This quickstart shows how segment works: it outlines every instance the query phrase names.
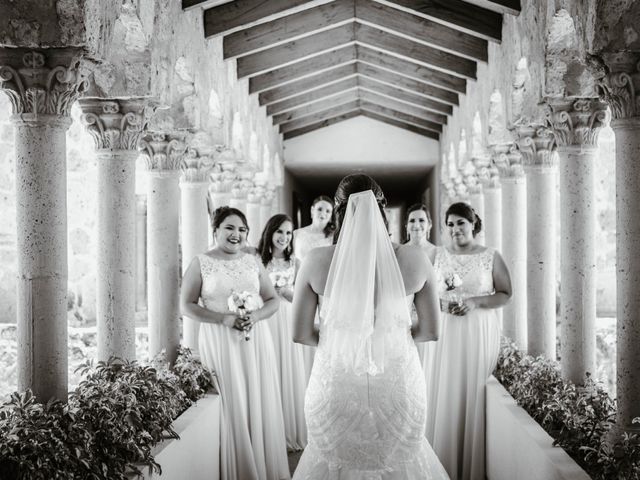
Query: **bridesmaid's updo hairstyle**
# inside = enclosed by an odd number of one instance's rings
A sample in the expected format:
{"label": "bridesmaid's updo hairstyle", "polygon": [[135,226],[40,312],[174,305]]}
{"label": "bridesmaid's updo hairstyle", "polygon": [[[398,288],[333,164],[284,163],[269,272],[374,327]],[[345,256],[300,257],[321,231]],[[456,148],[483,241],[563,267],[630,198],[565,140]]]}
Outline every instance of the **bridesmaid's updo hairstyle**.
{"label": "bridesmaid's updo hairstyle", "polygon": [[[285,214],[276,214],[269,219],[264,229],[260,240],[257,249],[263,264],[266,267],[273,257],[273,248],[272,239],[274,234],[284,222],[289,221],[293,225],[291,218]],[[289,262],[293,254],[293,243],[292,240],[283,252],[285,260]]]}
{"label": "bridesmaid's updo hairstyle", "polygon": [[334,213],[336,221],[336,229],[333,242],[336,243],[338,239],[344,218],[349,197],[352,194],[369,190],[373,192],[383,218],[386,227],[388,228],[388,223],[384,209],[386,206],[386,199],[381,188],[374,179],[365,174],[352,174],[344,177],[339,184],[335,193],[335,202]]}
{"label": "bridesmaid's updo hairstyle", "polygon": [[[331,218],[324,227],[323,232],[326,239],[333,234],[336,228],[336,225],[334,221],[335,216],[335,212],[332,212]],[[331,198],[325,195],[320,195],[314,199],[312,203],[313,208],[318,202],[322,201],[326,202],[333,206],[333,202]]]}
{"label": "bridesmaid's updo hairstyle", "polygon": [[249,232],[249,226],[245,214],[241,211],[239,209],[227,206],[223,206],[218,208],[214,212],[212,222],[212,228],[214,232],[219,228],[222,223],[227,217],[235,215],[239,217]]}
{"label": "bridesmaid's updo hairstyle", "polygon": [[447,222],[450,215],[456,215],[464,218],[468,220],[473,226],[472,233],[474,237],[482,230],[482,223],[481,219],[470,205],[464,202],[457,202],[450,205],[446,212],[445,217],[445,223]]}

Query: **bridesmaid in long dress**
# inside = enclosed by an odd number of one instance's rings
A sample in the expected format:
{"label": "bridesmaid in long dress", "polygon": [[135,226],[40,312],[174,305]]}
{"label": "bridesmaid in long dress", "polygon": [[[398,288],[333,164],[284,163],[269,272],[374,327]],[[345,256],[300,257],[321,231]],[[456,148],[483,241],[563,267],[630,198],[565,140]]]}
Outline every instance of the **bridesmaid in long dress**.
{"label": "bridesmaid in long dress", "polygon": [[500,341],[500,328],[497,309],[505,305],[511,296],[511,284],[508,270],[500,254],[495,250],[476,243],[475,236],[481,231],[481,220],[467,203],[453,203],[445,213],[446,231],[451,238],[450,247],[438,248],[434,265],[438,280],[443,315],[440,339],[435,346],[434,360],[429,370],[427,437],[450,476],[452,480],[485,480],[485,384],[496,365]]}
{"label": "bridesmaid in long dress", "polygon": [[[333,214],[333,202],[331,198],[323,195],[315,198],[312,203],[311,210],[312,223],[305,227],[297,229],[293,233],[293,240],[295,256],[301,262],[312,249],[323,246],[330,246],[333,242],[333,234],[335,226],[332,220]],[[310,378],[316,347],[306,345],[302,345],[304,354],[306,381]]]}
{"label": "bridesmaid in long dress", "polygon": [[[287,456],[281,402],[273,343],[269,328],[264,320],[272,316],[278,308],[279,300],[267,274],[257,257],[243,251],[249,227],[242,211],[228,207],[221,207],[215,211],[213,222],[215,248],[194,258],[184,275],[181,292],[181,310],[184,315],[201,322],[199,347],[203,363],[216,372],[222,401],[220,475],[221,480],[278,480],[290,478]],[[233,292],[240,293],[246,292],[263,299],[264,305],[243,317],[229,311],[229,298]]]}
{"label": "bridesmaid in long dress", "polygon": [[258,249],[261,260],[280,298],[280,306],[277,313],[267,320],[274,342],[280,384],[285,431],[288,449],[295,451],[304,449],[307,442],[306,427],[304,415],[304,399],[306,383],[304,356],[301,345],[293,342],[291,302],[293,301],[293,285],[300,262],[293,255],[292,235],[293,225],[290,217],[284,214],[277,214],[270,218],[263,231]]}
{"label": "bridesmaid in long dress", "polygon": [[[410,206],[407,210],[407,214],[405,226],[406,232],[407,244],[420,247],[432,265],[434,264],[437,247],[428,240],[432,225],[431,217],[427,207],[423,204],[418,203]],[[425,376],[427,391],[432,388],[429,384],[429,377],[428,373],[432,363],[436,342],[421,342],[416,345]],[[412,310],[412,320],[414,324],[417,322],[417,316],[414,308]]]}

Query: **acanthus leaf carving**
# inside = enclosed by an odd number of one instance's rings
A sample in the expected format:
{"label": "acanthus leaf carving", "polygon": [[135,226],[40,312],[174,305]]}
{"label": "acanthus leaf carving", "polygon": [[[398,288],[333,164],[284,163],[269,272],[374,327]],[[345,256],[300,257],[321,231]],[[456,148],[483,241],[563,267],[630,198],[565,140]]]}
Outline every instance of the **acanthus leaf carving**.
{"label": "acanthus leaf carving", "polygon": [[551,111],[548,115],[548,122],[552,129],[558,147],[571,146],[596,146],[598,135],[601,129],[608,123],[610,115],[606,108],[606,104],[595,98],[559,101],[551,104]]}

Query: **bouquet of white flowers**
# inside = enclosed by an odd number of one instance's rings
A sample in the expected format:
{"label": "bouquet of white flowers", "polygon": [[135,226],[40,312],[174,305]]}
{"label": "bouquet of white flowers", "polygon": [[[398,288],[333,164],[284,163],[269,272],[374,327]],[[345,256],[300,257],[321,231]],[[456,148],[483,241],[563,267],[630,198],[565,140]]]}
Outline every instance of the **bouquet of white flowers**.
{"label": "bouquet of white flowers", "polygon": [[290,284],[291,278],[291,273],[288,271],[275,271],[268,274],[270,279],[275,288],[281,288],[286,286]]}
{"label": "bouquet of white flowers", "polygon": [[441,276],[444,284],[444,289],[447,293],[447,301],[445,305],[441,298],[441,310],[446,312],[451,313],[451,308],[460,304],[461,300],[459,296],[455,291],[455,289],[461,286],[463,282],[459,275],[456,273],[451,272]]}
{"label": "bouquet of white flowers", "polygon": [[[259,295],[251,292],[244,291],[239,293],[233,290],[228,300],[228,307],[230,311],[237,314],[242,318],[246,318],[246,315],[262,307],[263,305],[263,301]],[[244,337],[247,342],[250,338],[249,331],[251,327],[244,329]]]}

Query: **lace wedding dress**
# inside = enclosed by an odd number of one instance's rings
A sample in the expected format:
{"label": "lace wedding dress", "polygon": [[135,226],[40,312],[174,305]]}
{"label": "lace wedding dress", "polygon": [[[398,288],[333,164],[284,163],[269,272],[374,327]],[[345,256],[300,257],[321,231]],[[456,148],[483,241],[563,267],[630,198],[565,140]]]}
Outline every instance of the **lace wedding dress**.
{"label": "lace wedding dress", "polygon": [[[304,399],[307,382],[304,360],[303,346],[293,342],[292,309],[292,303],[281,297],[278,311],[266,322],[270,329],[273,339],[277,365],[277,370],[281,392],[286,441],[289,450],[301,450],[305,447],[307,442],[306,425],[304,415]],[[283,258],[273,258],[265,268],[274,282],[278,275],[287,286],[292,287],[295,274],[295,263],[293,259],[287,261]]]}
{"label": "lace wedding dress", "polygon": [[308,431],[308,444],[295,471],[294,480],[406,480],[449,479],[425,437],[426,393],[424,377],[410,330],[410,317],[401,274],[377,205],[372,192],[351,195],[339,241],[334,253],[325,290],[325,297],[320,296],[320,339],[305,400],[305,409]]}
{"label": "lace wedding dress", "polygon": [[[432,360],[426,367],[429,412],[427,424],[427,438],[453,480],[485,480],[485,387],[487,379],[494,369],[499,354],[500,338],[500,326],[496,309],[475,309],[465,316],[458,316],[442,313],[440,340],[429,346]],[[448,301],[494,293],[493,274],[494,250],[489,248],[477,254],[454,254],[443,248],[438,248],[434,264],[439,280],[439,296]],[[457,274],[462,282],[456,289],[447,291],[443,280]]]}
{"label": "lace wedding dress", "polygon": [[[199,343],[200,354],[205,365],[215,371],[218,378],[222,407],[220,449],[221,480],[278,480],[290,478],[287,456],[280,393],[273,342],[269,328],[265,321],[258,321],[250,332],[250,340],[245,340],[242,333],[222,325],[205,323],[201,325]],[[204,255],[198,255],[202,279],[201,298],[205,308],[219,312],[229,312],[227,301],[232,291],[259,293],[258,259],[252,255],[247,254],[232,260],[223,260]]]}

